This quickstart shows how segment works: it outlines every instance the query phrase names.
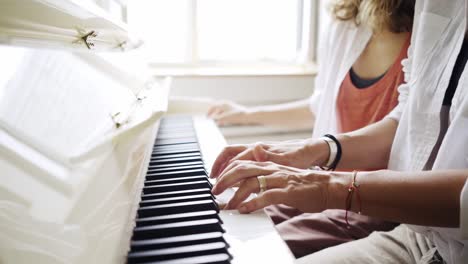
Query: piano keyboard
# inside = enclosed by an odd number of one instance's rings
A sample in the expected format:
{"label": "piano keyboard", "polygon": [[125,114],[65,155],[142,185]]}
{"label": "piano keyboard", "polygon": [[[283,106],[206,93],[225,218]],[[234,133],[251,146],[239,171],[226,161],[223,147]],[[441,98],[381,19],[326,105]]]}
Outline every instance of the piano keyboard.
{"label": "piano keyboard", "polygon": [[229,246],[223,236],[224,231],[219,213],[219,208],[211,192],[212,185],[205,169],[200,148],[194,128],[192,117],[164,117],[160,122],[160,126],[153,150],[145,180],[135,226],[132,237],[130,251],[127,256],[127,263],[162,263],[166,264],[203,263],[230,263],[232,257],[228,251]]}

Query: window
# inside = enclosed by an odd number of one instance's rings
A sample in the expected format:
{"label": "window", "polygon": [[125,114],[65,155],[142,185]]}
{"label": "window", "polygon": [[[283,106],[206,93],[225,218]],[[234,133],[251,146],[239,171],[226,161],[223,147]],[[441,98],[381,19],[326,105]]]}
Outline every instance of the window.
{"label": "window", "polygon": [[131,29],[142,36],[145,40],[144,50],[149,57],[151,61],[159,65],[188,65],[197,66],[202,65],[271,63],[276,64],[296,64],[310,61],[313,57],[315,42],[315,22],[316,1],[306,0],[132,0],[127,2],[127,21]]}
{"label": "window", "polygon": [[242,60],[246,61],[259,60],[275,60],[286,61],[295,59],[297,42],[298,1],[285,0],[281,1],[261,0],[235,0],[200,0],[197,5],[196,21],[198,37],[198,53],[200,60],[225,61]]}

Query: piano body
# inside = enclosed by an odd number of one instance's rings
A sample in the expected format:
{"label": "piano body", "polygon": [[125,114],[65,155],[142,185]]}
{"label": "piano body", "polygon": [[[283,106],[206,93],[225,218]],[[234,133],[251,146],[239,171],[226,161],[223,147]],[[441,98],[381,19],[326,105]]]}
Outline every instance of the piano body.
{"label": "piano body", "polygon": [[[89,52],[87,48],[114,50],[117,44],[127,43],[126,48],[137,46],[121,24],[115,23],[94,9],[73,1],[41,0],[21,0],[3,2],[0,20],[0,71],[0,214],[0,263],[264,263],[292,263],[294,259],[263,211],[241,216],[235,211],[218,211],[209,189],[210,184],[206,174],[225,141],[214,123],[203,117],[164,116],[167,109],[170,79],[155,80],[131,51],[113,54]],[[90,31],[107,33],[97,37],[95,42],[87,43],[82,34]],[[53,26],[54,18],[70,22],[62,28]],[[28,6],[34,14],[32,18],[22,11],[21,4]],[[83,43],[76,44],[77,35]]]}

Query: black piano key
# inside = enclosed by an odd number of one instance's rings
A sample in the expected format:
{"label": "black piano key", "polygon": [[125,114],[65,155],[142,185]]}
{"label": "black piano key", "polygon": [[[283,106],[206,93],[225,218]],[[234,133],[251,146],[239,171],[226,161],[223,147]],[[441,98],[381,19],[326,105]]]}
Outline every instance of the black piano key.
{"label": "black piano key", "polygon": [[154,160],[162,159],[175,158],[191,157],[195,156],[199,157],[202,155],[198,152],[191,152],[187,153],[183,153],[173,154],[164,155],[154,154],[150,157]]}
{"label": "black piano key", "polygon": [[196,147],[187,148],[179,149],[170,149],[172,148],[162,149],[160,148],[155,150],[153,147],[152,154],[163,155],[168,155],[182,153],[201,153],[201,152],[198,146]]}
{"label": "black piano key", "polygon": [[158,138],[155,142],[156,144],[154,145],[163,145],[180,144],[197,143],[197,141],[195,137],[188,137],[184,138],[176,138],[160,139]]}
{"label": "black piano key", "polygon": [[201,152],[200,147],[197,145],[199,144],[186,144],[182,145],[179,145],[175,146],[169,145],[171,146],[162,146],[154,145],[152,151],[152,153],[156,154],[157,153],[173,152],[178,151],[180,152],[185,151],[185,152],[190,151],[194,151]]}
{"label": "black piano key", "polygon": [[183,174],[185,173],[177,174],[170,174],[150,175],[146,176],[146,184],[144,185],[154,185],[159,183],[163,184],[175,181],[184,181],[189,182],[187,181],[202,180],[209,180],[209,179],[208,175],[204,172],[202,171],[198,173],[191,173]]}
{"label": "black piano key", "polygon": [[186,147],[174,148],[170,148],[154,147],[152,151],[152,155],[166,155],[180,153],[190,153],[192,152],[201,153],[201,151],[199,147],[197,146],[193,146],[191,147]]}
{"label": "black piano key", "polygon": [[[187,166],[171,167],[153,168],[148,168],[147,174],[159,173],[172,172],[176,171],[193,170],[205,170],[206,173],[205,167],[202,165],[193,165],[191,166]],[[207,172],[206,174],[208,174]]]}
{"label": "black piano key", "polygon": [[206,255],[194,257],[180,258],[169,260],[153,262],[149,262],[152,264],[229,264],[232,258],[229,254],[223,253],[222,254],[218,254]]}
{"label": "black piano key", "polygon": [[191,139],[188,138],[180,139],[175,138],[177,139],[172,139],[156,140],[154,144],[154,147],[168,146],[172,147],[174,145],[181,148],[185,148],[190,144],[198,144],[195,138]]}
{"label": "black piano key", "polygon": [[173,168],[178,168],[180,167],[181,169],[188,168],[193,168],[190,166],[197,167],[203,167],[204,165],[202,161],[197,161],[195,162],[185,162],[173,164],[163,164],[151,165],[147,168],[150,170],[162,169]]}
{"label": "black piano key", "polygon": [[158,135],[157,138],[158,139],[154,142],[157,144],[161,143],[163,141],[167,141],[171,140],[172,141],[179,140],[179,142],[185,142],[183,143],[192,142],[197,142],[197,138],[196,134],[192,133],[182,132],[173,135],[169,134]]}
{"label": "black piano key", "polygon": [[201,151],[199,145],[195,143],[191,143],[189,144],[185,144],[165,145],[159,145],[157,144],[153,145],[152,153],[154,154],[158,154],[167,152],[184,151],[184,152],[191,151],[195,151],[199,152]]}
{"label": "black piano key", "polygon": [[204,168],[200,168],[202,169],[183,169],[174,171],[166,172],[148,172],[147,175],[147,179],[160,178],[179,177],[195,176],[200,175],[207,175],[207,173]]}
{"label": "black piano key", "polygon": [[141,197],[142,200],[147,200],[161,198],[166,198],[182,196],[191,195],[206,194],[210,194],[211,196],[211,192],[209,188],[200,188],[196,189],[191,189],[178,191],[162,192],[147,194],[143,194]]}
{"label": "black piano key", "polygon": [[211,183],[209,181],[205,180],[200,180],[202,181],[197,181],[185,182],[177,183],[165,184],[150,186],[145,186],[143,189],[143,193],[146,194],[161,192],[166,192],[177,191],[193,189],[203,188],[207,188],[211,189],[212,187]]}
{"label": "black piano key", "polygon": [[177,154],[192,153],[201,154],[201,150],[197,143],[196,145],[186,146],[174,147],[168,146],[170,147],[157,146],[153,146],[152,155],[162,155],[160,156]]}
{"label": "black piano key", "polygon": [[206,255],[195,257],[182,258],[164,261],[156,262],[158,264],[229,264],[232,257],[231,255],[222,253],[224,254],[218,254]]}
{"label": "black piano key", "polygon": [[162,144],[155,143],[153,147],[153,150],[162,149],[181,149],[194,148],[199,148],[198,143],[194,142],[183,142],[181,143]]}
{"label": "black piano key", "polygon": [[153,147],[152,153],[152,157],[153,156],[157,155],[163,157],[167,155],[182,154],[200,154],[201,156],[201,151],[198,146],[184,147],[179,147],[175,148],[171,147],[167,148],[159,147]]}
{"label": "black piano key", "polygon": [[208,176],[204,175],[197,175],[193,176],[179,177],[175,174],[174,176],[166,178],[154,180],[150,179],[145,181],[144,184],[146,186],[158,186],[162,184],[167,184],[184,183],[202,180],[208,181],[209,183],[209,179]]}
{"label": "black piano key", "polygon": [[227,247],[226,243],[220,242],[211,243],[203,244],[187,246],[172,248],[153,250],[132,252],[128,255],[128,263],[141,263],[167,260],[183,258],[201,256],[216,254],[228,254]]}
{"label": "black piano key", "polygon": [[184,202],[197,201],[201,200],[210,199],[215,200],[215,197],[211,194],[198,194],[196,195],[189,195],[172,197],[164,198],[151,199],[143,200],[140,202],[140,206],[150,206],[155,205],[172,203],[179,202]]}
{"label": "black piano key", "polygon": [[191,155],[184,157],[167,157],[169,158],[163,157],[150,157],[150,163],[151,165],[156,164],[171,163],[180,163],[198,161],[203,161],[203,159],[201,155],[197,154],[193,155]]}
{"label": "black piano key", "polygon": [[161,159],[153,161],[154,160],[150,160],[150,165],[163,164],[167,164],[182,163],[187,162],[202,161],[202,160],[201,156],[195,156],[193,157],[179,158]]}
{"label": "black piano key", "polygon": [[132,240],[150,239],[176,236],[194,234],[200,233],[219,232],[224,232],[224,231],[218,219],[212,218],[213,219],[208,219],[170,223],[156,225],[144,226],[135,227],[132,238]]}
{"label": "black piano key", "polygon": [[168,237],[162,238],[141,240],[131,241],[131,251],[138,251],[176,247],[200,244],[219,242],[224,242],[229,246],[224,239],[222,232],[211,232],[209,233],[204,233],[187,235]]}
{"label": "black piano key", "polygon": [[215,218],[219,220],[220,224],[222,222],[218,214],[215,210],[209,210],[207,211],[202,211],[185,213],[165,215],[159,216],[140,218],[136,219],[136,226],[144,226],[161,224],[177,222],[188,221],[200,220],[207,219],[211,219]]}
{"label": "black piano key", "polygon": [[210,199],[197,201],[187,202],[183,202],[177,203],[165,204],[150,206],[143,206],[138,209],[138,218],[142,218],[146,217],[166,215],[172,214],[192,212],[203,211],[215,210],[215,211],[219,212],[219,208],[216,202]]}
{"label": "black piano key", "polygon": [[169,155],[187,154],[200,154],[202,153],[198,150],[191,149],[188,149],[184,150],[177,150],[159,151],[154,151],[153,150],[152,155],[155,155],[163,157]]}
{"label": "black piano key", "polygon": [[155,142],[154,145],[162,146],[171,145],[171,146],[174,145],[181,147],[182,145],[180,144],[197,144],[197,140],[196,135],[192,135],[192,136],[179,137],[175,136],[173,137],[167,136],[164,138],[160,138],[158,137]]}

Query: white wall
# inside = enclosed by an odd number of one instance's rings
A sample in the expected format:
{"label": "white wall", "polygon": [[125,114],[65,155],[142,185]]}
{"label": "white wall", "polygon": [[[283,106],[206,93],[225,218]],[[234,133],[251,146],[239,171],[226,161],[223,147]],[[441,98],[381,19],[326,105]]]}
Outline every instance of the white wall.
{"label": "white wall", "polygon": [[208,97],[216,99],[222,99],[233,100],[243,104],[254,105],[259,104],[283,102],[306,98],[312,94],[314,77],[311,75],[279,75],[275,76],[186,76],[174,77],[171,92],[171,96]]}

